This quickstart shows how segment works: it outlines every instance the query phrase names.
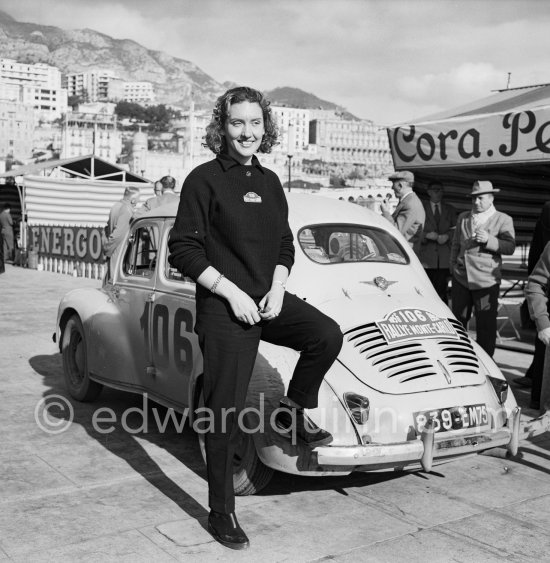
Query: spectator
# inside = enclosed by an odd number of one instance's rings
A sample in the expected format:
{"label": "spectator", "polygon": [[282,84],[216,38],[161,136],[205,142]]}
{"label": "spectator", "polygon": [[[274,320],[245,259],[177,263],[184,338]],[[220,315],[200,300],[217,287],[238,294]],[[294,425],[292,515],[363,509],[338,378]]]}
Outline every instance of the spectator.
{"label": "spectator", "polygon": [[550,410],[550,374],[548,373],[550,369],[550,326],[548,294],[548,285],[550,281],[550,242],[545,247],[530,276],[529,276],[526,288],[526,296],[530,313],[536,325],[538,339],[544,347],[545,351],[541,381],[540,398],[538,404],[532,400],[530,407],[538,410],[542,407],[543,412]]}
{"label": "spectator", "polygon": [[147,199],[143,206],[143,212],[151,210],[161,205],[160,201],[162,194],[162,185],[160,181],[156,181],[154,184],[154,190],[155,196],[151,198]]}
{"label": "spectator", "polygon": [[[531,408],[540,409],[541,388],[545,358],[546,347],[536,334],[534,345],[534,352],[532,361],[524,376],[513,379],[514,383],[521,387],[531,387]],[[543,206],[541,213],[536,223],[531,242],[529,252],[527,274],[531,275],[547,243],[550,242],[550,202],[546,202]]]}
{"label": "spectator", "polygon": [[425,212],[422,203],[413,190],[414,176],[412,172],[408,171],[402,171],[392,174],[389,178],[392,182],[392,189],[399,202],[393,213],[390,213],[390,207],[388,203],[384,202],[380,204],[381,214],[396,227],[406,239],[415,252],[419,255],[425,218]]}
{"label": "spectator", "polygon": [[450,261],[450,252],[452,236],[456,225],[457,213],[454,207],[442,201],[444,190],[443,185],[439,182],[431,182],[427,189],[429,201],[423,203],[426,216],[420,254],[420,259],[435,289],[442,300],[447,303],[447,292],[450,275],[449,265]]}
{"label": "spectator", "polygon": [[0,274],[4,273],[5,272],[4,251],[3,238],[2,233],[0,228]]}
{"label": "spectator", "polygon": [[121,243],[124,237],[129,230],[130,224],[134,214],[139,197],[140,188],[133,186],[127,186],[124,192],[123,198],[114,204],[110,211],[108,223],[106,229],[106,239],[104,243],[104,251],[106,256],[109,260],[109,265],[107,277],[111,279],[119,252]]}
{"label": "spectator", "polygon": [[171,176],[165,176],[160,179],[160,181],[162,188],[162,194],[159,199],[161,206],[172,202],[179,202],[179,195],[174,192],[175,188],[176,180]]}
{"label": "spectator", "polygon": [[501,278],[502,255],[513,255],[515,248],[515,235],[512,217],[497,211],[493,204],[495,194],[501,190],[494,189],[490,181],[475,181],[470,195],[472,199],[472,210],[461,213],[458,218],[452,244],[450,264],[452,276],[451,300],[453,312],[466,329],[473,307],[475,312],[477,339],[478,344],[486,351],[489,356],[493,356],[496,340],[498,301]]}
{"label": "spectator", "polygon": [[13,219],[11,215],[11,207],[9,203],[5,203],[0,213],[0,228],[3,240],[3,247],[4,261],[12,263],[14,259],[14,238]]}

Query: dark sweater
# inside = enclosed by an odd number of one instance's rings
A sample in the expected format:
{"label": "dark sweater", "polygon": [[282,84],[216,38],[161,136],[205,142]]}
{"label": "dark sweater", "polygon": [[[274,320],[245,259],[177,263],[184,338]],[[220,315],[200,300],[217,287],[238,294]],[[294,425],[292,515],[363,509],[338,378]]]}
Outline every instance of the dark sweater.
{"label": "dark sweater", "polygon": [[[279,264],[291,269],[294,261],[293,237],[288,222],[288,208],[284,192],[278,177],[271,170],[263,168],[255,156],[250,166],[243,166],[227,155],[219,155],[215,159],[195,168],[186,179],[182,187],[177,217],[169,241],[169,262],[183,274],[195,280],[211,265],[254,299],[261,299],[270,289],[275,266]],[[196,294],[204,293],[199,285]]]}

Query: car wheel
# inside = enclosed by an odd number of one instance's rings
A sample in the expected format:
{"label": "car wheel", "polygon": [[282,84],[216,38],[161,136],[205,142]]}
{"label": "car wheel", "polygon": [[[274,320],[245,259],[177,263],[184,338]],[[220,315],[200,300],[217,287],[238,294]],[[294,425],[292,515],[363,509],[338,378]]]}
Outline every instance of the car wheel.
{"label": "car wheel", "polygon": [[[248,432],[244,432],[239,430],[238,442],[233,461],[233,481],[235,494],[239,496],[246,496],[255,494],[267,486],[273,476],[274,470],[268,467],[259,459],[252,434]],[[206,465],[205,438],[205,433],[201,431],[201,425],[197,424],[199,444],[203,459]],[[204,408],[204,397],[201,389],[198,402],[198,408]]]}
{"label": "car wheel", "polygon": [[70,394],[74,399],[85,402],[92,401],[97,397],[102,390],[103,386],[89,378],[87,362],[87,350],[85,333],[80,319],[78,315],[73,315],[68,320],[63,331],[62,349],[62,353],[64,376],[67,388]]}

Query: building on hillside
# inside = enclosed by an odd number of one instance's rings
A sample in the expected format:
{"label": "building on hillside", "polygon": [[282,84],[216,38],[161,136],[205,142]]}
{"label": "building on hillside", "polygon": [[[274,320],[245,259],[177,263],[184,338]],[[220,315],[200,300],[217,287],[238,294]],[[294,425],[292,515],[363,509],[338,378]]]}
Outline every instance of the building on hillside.
{"label": "building on hillside", "polygon": [[156,99],[153,85],[151,82],[141,81],[126,81],[123,85],[123,100],[129,102],[137,103],[141,105],[153,105]]}
{"label": "building on hillside", "polygon": [[35,111],[32,106],[13,101],[0,99],[0,157],[8,157],[13,159],[22,160],[29,159],[32,155]]}
{"label": "building on hillside", "polygon": [[97,69],[83,72],[68,73],[65,77],[65,82],[67,91],[69,97],[74,96],[78,96],[85,102],[104,102],[109,101],[109,87],[111,80],[116,78],[115,72],[111,70],[101,70]]}
{"label": "building on hillside", "polygon": [[173,151],[163,150],[149,150],[148,134],[144,132],[140,131],[134,134],[130,153],[129,164],[130,170],[136,174],[146,177],[154,181],[166,175],[173,176],[176,180],[177,192],[184,179],[189,172],[186,165],[183,142],[177,142],[177,150]]}
{"label": "building on hillside", "polygon": [[309,135],[310,143],[317,146],[317,158],[334,167],[350,172],[355,169],[368,176],[380,176],[393,169],[391,154],[385,129],[381,129],[369,120],[349,120],[334,118],[328,119],[316,119],[311,121],[309,127]]}
{"label": "building on hillside", "polygon": [[35,123],[42,121],[50,122],[61,117],[67,110],[67,91],[62,88],[61,74],[58,68],[43,63],[33,64],[19,63],[12,59],[0,58],[0,90],[4,99],[8,98],[17,103],[31,106],[34,110]]}
{"label": "building on hillside", "polygon": [[198,165],[203,163],[213,158],[213,153],[209,148],[204,146],[207,125],[211,122],[212,112],[208,110],[195,110],[192,102],[189,110],[181,111],[181,116],[173,125],[179,140],[179,146],[178,150],[183,153],[186,171],[189,171]]}
{"label": "building on hillside", "polygon": [[118,161],[122,151],[122,145],[121,134],[117,127],[117,117],[113,110],[115,104],[101,104],[98,111],[94,111],[95,104],[83,105],[79,107],[89,111],[67,112],[63,124],[61,158],[67,158],[92,154],[114,163]]}

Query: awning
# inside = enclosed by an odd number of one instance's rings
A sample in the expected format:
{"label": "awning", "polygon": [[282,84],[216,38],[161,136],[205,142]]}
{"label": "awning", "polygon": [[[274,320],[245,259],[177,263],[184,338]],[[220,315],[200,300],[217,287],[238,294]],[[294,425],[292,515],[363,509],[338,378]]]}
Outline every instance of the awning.
{"label": "awning", "polygon": [[30,175],[35,175],[43,171],[58,168],[72,177],[125,182],[149,183],[149,180],[130,172],[119,166],[94,155],[76,157],[39,162],[21,166],[0,174],[0,178]]}
{"label": "awning", "polygon": [[395,170],[411,170],[415,175],[415,188],[422,196],[427,185],[434,180],[445,184],[447,194],[446,199],[460,210],[470,209],[471,204],[468,195],[475,180],[489,180],[502,191],[496,197],[496,208],[513,216],[518,242],[528,243],[531,239],[534,225],[544,202],[550,200],[550,84],[505,90],[465,105],[388,128],[388,132]]}

